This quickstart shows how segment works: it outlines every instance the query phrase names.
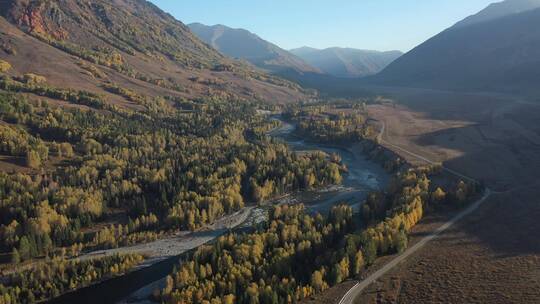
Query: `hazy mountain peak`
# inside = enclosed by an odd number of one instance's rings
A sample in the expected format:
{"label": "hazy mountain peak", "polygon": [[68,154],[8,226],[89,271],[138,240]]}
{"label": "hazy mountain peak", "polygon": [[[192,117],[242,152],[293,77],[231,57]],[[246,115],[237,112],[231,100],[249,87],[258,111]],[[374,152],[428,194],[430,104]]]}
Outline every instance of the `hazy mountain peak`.
{"label": "hazy mountain peak", "polygon": [[302,46],[302,47],[291,49],[289,51],[294,54],[298,56],[299,56],[302,54],[307,54],[320,51],[320,49],[310,47],[306,46]]}
{"label": "hazy mountain peak", "polygon": [[371,75],[379,72],[394,60],[403,54],[398,51],[382,52],[371,50],[363,50],[351,48],[336,47],[332,47],[324,49],[319,49],[308,47],[301,47],[290,51],[312,65],[318,68],[327,74],[338,77],[361,77]]}
{"label": "hazy mountain peak", "polygon": [[540,0],[505,0],[505,1],[493,3],[478,13],[468,17],[461,21],[457,23],[454,27],[461,27],[471,25],[477,23],[484,22],[511,15],[520,13],[538,8],[540,8]]}
{"label": "hazy mountain peak", "polygon": [[298,72],[320,72],[318,69],[314,68],[296,56],[263,39],[250,31],[243,29],[237,29],[218,24],[218,25],[209,26],[199,23],[193,23],[188,25],[194,34],[211,46],[225,55],[235,58],[244,59],[261,68],[275,72],[281,72],[284,70],[294,70]]}

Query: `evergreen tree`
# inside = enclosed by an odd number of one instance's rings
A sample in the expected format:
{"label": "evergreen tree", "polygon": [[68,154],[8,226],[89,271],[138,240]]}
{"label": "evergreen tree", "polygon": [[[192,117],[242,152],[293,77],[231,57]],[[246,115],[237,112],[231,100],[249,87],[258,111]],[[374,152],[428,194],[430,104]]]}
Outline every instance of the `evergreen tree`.
{"label": "evergreen tree", "polygon": [[11,261],[13,264],[17,264],[21,262],[21,258],[17,249],[15,248],[13,248],[11,257]]}
{"label": "evergreen tree", "polygon": [[32,258],[32,251],[30,243],[28,240],[29,239],[25,236],[22,236],[19,243],[19,249],[18,251],[20,255],[21,260],[27,260],[31,258]]}

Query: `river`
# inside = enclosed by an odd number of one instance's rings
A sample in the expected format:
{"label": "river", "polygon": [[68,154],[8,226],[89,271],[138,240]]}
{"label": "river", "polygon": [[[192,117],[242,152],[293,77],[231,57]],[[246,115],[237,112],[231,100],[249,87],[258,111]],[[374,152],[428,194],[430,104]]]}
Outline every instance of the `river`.
{"label": "river", "polygon": [[340,202],[347,203],[357,210],[366,197],[369,192],[376,190],[381,190],[385,188],[390,178],[388,173],[379,165],[368,159],[356,149],[353,153],[353,147],[324,145],[307,141],[294,135],[295,126],[276,117],[273,118],[281,122],[281,126],[269,133],[271,136],[279,138],[286,142],[292,150],[299,152],[322,151],[329,154],[336,154],[340,156],[343,163],[347,169],[347,173],[344,176],[342,186],[331,188],[326,191],[306,192],[299,194],[297,201],[303,202],[311,209],[317,212],[324,214],[334,205]]}
{"label": "river", "polygon": [[[149,300],[153,290],[163,288],[164,284],[164,279],[173,269],[180,259],[201,245],[209,242],[232,229],[243,229],[264,218],[266,209],[249,207],[240,212],[220,220],[206,231],[202,232],[180,234],[148,244],[143,244],[127,248],[97,252],[87,256],[86,258],[109,254],[133,252],[154,252],[153,258],[143,267],[126,275],[108,280],[64,295],[49,302],[55,304],[90,304],[97,303],[104,304],[123,303],[149,304],[154,302]],[[309,191],[292,194],[276,201],[275,203],[288,203],[303,202],[312,213],[318,212],[324,214],[336,203],[347,203],[357,210],[369,192],[387,187],[389,176],[382,167],[367,159],[359,152],[354,152],[348,147],[330,146],[308,142],[294,135],[295,126],[282,120],[278,117],[272,117],[281,122],[281,126],[271,131],[269,135],[280,139],[289,145],[291,149],[299,153],[314,151],[322,151],[329,154],[334,153],[340,156],[344,165],[348,169],[341,186],[336,186],[317,191]]]}

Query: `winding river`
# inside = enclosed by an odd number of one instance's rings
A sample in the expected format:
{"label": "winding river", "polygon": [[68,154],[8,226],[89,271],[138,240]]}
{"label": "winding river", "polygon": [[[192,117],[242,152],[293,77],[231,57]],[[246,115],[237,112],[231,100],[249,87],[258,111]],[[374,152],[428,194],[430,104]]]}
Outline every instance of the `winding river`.
{"label": "winding river", "polygon": [[[232,229],[244,229],[265,216],[264,208],[248,207],[238,213],[220,220],[206,231],[202,232],[178,234],[152,243],[123,248],[92,253],[82,258],[90,258],[98,256],[132,252],[145,253],[150,251],[154,253],[149,262],[141,268],[126,275],[108,280],[101,283],[66,294],[49,302],[54,304],[133,303],[140,304],[155,303],[149,300],[153,290],[164,287],[164,278],[171,273],[178,260],[201,245],[209,242]],[[337,186],[317,191],[310,191],[293,194],[278,200],[274,203],[288,203],[303,202],[311,212],[318,212],[324,214],[336,203],[346,203],[357,209],[370,191],[382,189],[388,184],[389,176],[381,167],[365,158],[357,149],[311,143],[294,135],[295,126],[276,117],[271,118],[281,122],[281,126],[271,131],[269,135],[280,139],[287,143],[295,152],[302,153],[312,151],[322,151],[329,154],[334,153],[340,156],[348,171],[345,175],[341,186]]]}
{"label": "winding river", "polygon": [[268,134],[285,141],[292,150],[300,153],[314,151],[322,151],[329,154],[336,154],[340,156],[343,163],[347,169],[347,173],[344,176],[342,186],[328,189],[325,191],[309,192],[299,194],[299,201],[303,202],[314,211],[324,214],[336,203],[346,203],[350,205],[355,209],[359,208],[369,192],[383,189],[388,183],[389,179],[389,175],[381,166],[366,158],[359,150],[352,147],[324,145],[307,141],[294,135],[296,127],[292,124],[275,117],[275,119],[281,122],[281,126]]}

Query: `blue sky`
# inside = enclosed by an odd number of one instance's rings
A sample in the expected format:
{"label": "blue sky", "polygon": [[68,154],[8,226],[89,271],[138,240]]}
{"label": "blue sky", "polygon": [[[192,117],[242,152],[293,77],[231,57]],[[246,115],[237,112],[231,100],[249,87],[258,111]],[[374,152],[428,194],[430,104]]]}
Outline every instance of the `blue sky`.
{"label": "blue sky", "polygon": [[306,46],[321,48],[337,46],[379,50],[398,50],[407,51],[434,35],[467,16],[477,12],[496,0],[179,0],[150,0],[154,3],[184,23],[200,22],[208,25],[222,24],[235,28],[243,28],[251,31],[285,49]]}

